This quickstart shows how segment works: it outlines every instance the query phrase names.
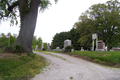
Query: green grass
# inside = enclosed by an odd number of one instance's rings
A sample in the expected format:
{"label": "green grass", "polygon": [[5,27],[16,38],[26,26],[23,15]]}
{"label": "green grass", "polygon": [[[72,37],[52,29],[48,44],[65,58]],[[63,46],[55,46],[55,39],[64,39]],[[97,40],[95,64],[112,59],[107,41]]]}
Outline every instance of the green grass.
{"label": "green grass", "polygon": [[113,63],[114,64],[120,64],[120,51],[111,51],[99,52],[93,51],[95,52],[85,51],[74,51],[76,52],[72,52],[68,54],[78,54],[80,56],[84,57],[88,57],[97,62],[108,62],[109,64]]}
{"label": "green grass", "polygon": [[[89,59],[94,62],[102,64],[107,65],[113,66],[118,65],[119,68],[120,66],[120,51],[111,51],[99,52],[93,51],[95,52],[87,51],[79,51],[75,50],[75,52],[68,52],[67,54],[71,55],[75,54],[79,54],[77,55],[85,59],[89,60]],[[51,51],[49,52],[61,53],[63,52],[57,51]]]}
{"label": "green grass", "polygon": [[[59,58],[63,60],[67,60],[66,59],[60,56],[54,55],[50,53],[46,53],[49,51],[38,51],[36,52],[41,52],[48,55],[52,55],[51,56]],[[51,52],[50,50],[49,52]]]}
{"label": "green grass", "polygon": [[3,53],[4,51],[5,50],[0,50],[0,53]]}
{"label": "green grass", "polygon": [[70,79],[73,79],[73,77],[70,77]]}
{"label": "green grass", "polygon": [[26,56],[25,54],[20,56],[18,54],[17,57],[12,56],[15,58],[7,58],[9,57],[5,58],[1,58],[0,61],[0,80],[27,80],[32,77],[36,74],[40,73],[40,69],[41,69],[46,66],[46,62],[42,60],[46,60],[44,58],[39,56],[35,54],[30,54],[28,52]]}
{"label": "green grass", "polygon": [[46,51],[44,52],[49,52],[60,53],[64,53],[61,51],[55,51],[49,50],[51,51]]}

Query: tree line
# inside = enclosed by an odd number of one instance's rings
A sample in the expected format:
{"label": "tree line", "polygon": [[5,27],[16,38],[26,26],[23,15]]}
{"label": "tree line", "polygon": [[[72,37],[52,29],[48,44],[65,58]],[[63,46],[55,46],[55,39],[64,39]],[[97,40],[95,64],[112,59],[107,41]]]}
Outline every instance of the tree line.
{"label": "tree line", "polygon": [[[17,38],[17,37],[13,35],[10,33],[9,33],[6,35],[3,33],[1,33],[0,36],[0,48],[5,48],[7,46],[13,46]],[[38,37],[34,36],[32,42],[32,49],[35,49],[37,44],[38,46],[38,48],[39,50],[42,45],[42,43],[44,44],[44,50],[47,50],[47,43],[43,43],[42,40],[42,38],[40,37],[36,38]],[[8,36],[9,34],[9,38],[5,36],[7,36]]]}
{"label": "tree line", "polygon": [[108,1],[105,3],[101,3],[93,5],[87,10],[83,13],[80,16],[78,22],[75,22],[73,27],[70,31],[66,32],[57,33],[53,38],[52,43],[52,47],[54,48],[58,46],[61,48],[63,48],[63,44],[64,40],[69,39],[72,41],[72,47],[73,45],[74,49],[79,50],[81,46],[85,49],[90,49],[90,48],[92,45],[92,35],[93,33],[97,33],[98,35],[98,40],[103,40],[108,48],[109,51],[112,47],[114,47],[119,46],[120,40],[120,2],[117,0],[110,0],[112,1]]}

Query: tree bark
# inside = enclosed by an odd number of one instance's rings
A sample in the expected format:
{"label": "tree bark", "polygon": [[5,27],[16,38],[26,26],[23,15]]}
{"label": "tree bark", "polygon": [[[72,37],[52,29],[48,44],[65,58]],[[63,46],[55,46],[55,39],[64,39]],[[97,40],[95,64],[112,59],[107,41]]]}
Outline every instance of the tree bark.
{"label": "tree bark", "polygon": [[19,44],[24,47],[25,52],[32,53],[32,47],[31,49],[32,41],[33,37],[35,28],[36,27],[36,23],[38,11],[38,7],[40,3],[40,0],[31,0],[29,11],[25,11],[25,7],[27,6],[22,6],[25,4],[25,0],[19,0],[19,5],[20,11],[19,9],[20,12],[21,26],[20,30],[19,35],[15,43],[15,44]]}

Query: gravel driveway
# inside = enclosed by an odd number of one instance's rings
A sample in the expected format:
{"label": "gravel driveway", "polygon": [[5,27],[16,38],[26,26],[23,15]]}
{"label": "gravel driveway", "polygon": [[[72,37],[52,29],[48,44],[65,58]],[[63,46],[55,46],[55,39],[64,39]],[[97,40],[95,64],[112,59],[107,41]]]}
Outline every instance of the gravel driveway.
{"label": "gravel driveway", "polygon": [[33,78],[30,80],[120,80],[120,68],[112,68],[101,66],[97,64],[90,62],[80,59],[67,55],[63,54],[56,53],[52,53],[46,54],[38,52],[34,52],[37,54],[42,56],[46,58],[50,64],[50,65],[43,69],[42,73],[38,74]]}

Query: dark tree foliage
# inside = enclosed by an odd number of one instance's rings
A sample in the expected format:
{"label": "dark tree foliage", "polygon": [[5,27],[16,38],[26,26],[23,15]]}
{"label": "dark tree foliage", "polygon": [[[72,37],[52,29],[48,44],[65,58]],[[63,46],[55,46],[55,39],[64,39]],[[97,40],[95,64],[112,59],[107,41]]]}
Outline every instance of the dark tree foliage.
{"label": "dark tree foliage", "polygon": [[103,40],[108,48],[109,51],[112,47],[114,47],[119,46],[120,40],[120,2],[117,0],[112,0],[110,1],[105,2],[107,3],[102,3],[101,5],[101,3],[93,5],[84,13],[80,16],[79,21],[80,22],[76,22],[74,26],[79,33],[80,37],[79,35],[79,41],[81,46],[86,49],[91,47],[92,45],[92,35],[93,33],[97,33],[98,35],[98,40]]}
{"label": "dark tree foliage", "polygon": [[[9,32],[7,35],[9,34],[10,35],[10,39],[5,37],[7,36],[3,33],[1,34],[0,35],[1,35],[0,40],[0,48],[3,48],[9,45],[13,45],[15,43],[16,39],[16,37],[11,35]],[[9,43],[9,41],[10,41],[10,42]]]}
{"label": "dark tree foliage", "polygon": [[120,2],[117,0],[113,0],[109,1],[105,2],[107,3],[101,4],[92,5],[87,12],[87,16],[89,14],[90,19],[91,19],[96,23],[97,31],[99,38],[99,40],[103,40],[106,44],[108,47],[108,49],[111,49],[113,47],[118,46],[118,44],[120,41]]}
{"label": "dark tree foliage", "polygon": [[64,41],[67,39],[71,40],[72,44],[72,46],[73,46],[75,50],[79,50],[80,48],[80,43],[78,41],[79,37],[79,33],[76,32],[76,29],[72,28],[70,31],[66,32],[57,33],[53,38],[52,43],[52,48],[54,49],[59,46],[61,48],[65,47],[64,46]]}
{"label": "dark tree foliage", "polygon": [[79,33],[77,32],[75,28],[72,28],[70,31],[70,40],[72,41],[72,45],[75,50],[80,50],[81,44],[80,46],[80,42],[78,42],[78,41],[80,37]]}
{"label": "dark tree foliage", "polygon": [[53,37],[52,44],[54,49],[57,47],[63,48],[64,44],[64,40],[69,39],[70,39],[70,32],[62,32],[55,34],[55,36]]}

